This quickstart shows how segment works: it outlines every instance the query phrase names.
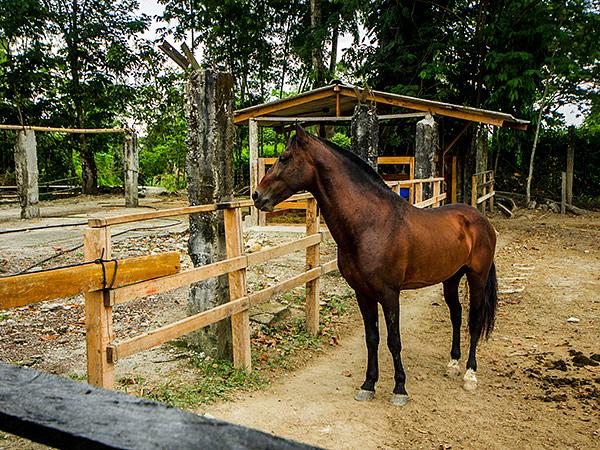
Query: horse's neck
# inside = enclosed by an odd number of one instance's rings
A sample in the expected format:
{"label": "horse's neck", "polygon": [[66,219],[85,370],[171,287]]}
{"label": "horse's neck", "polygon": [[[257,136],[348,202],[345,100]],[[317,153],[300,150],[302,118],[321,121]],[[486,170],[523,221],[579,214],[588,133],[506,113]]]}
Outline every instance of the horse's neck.
{"label": "horse's neck", "polygon": [[321,153],[314,185],[309,190],[316,198],[323,216],[332,235],[338,246],[355,245],[360,236],[365,230],[377,225],[378,220],[384,220],[386,215],[386,209],[394,208],[387,196],[369,182],[359,183],[355,181],[356,175],[340,155],[336,155],[329,150],[328,156]]}

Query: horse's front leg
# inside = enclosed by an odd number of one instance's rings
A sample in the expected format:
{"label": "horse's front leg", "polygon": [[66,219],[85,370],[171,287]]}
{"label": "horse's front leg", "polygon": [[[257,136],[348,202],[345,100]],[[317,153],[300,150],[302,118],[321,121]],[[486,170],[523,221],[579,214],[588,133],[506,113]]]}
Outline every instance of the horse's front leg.
{"label": "horse's front leg", "polygon": [[365,380],[360,389],[354,398],[359,401],[373,400],[375,391],[375,385],[378,379],[378,350],[379,340],[378,317],[378,307],[376,301],[356,291],[357,299],[363,319],[365,330],[365,336],[367,348],[367,367]]}
{"label": "horse's front leg", "polygon": [[401,360],[401,343],[399,326],[400,322],[399,311],[399,291],[388,291],[383,300],[382,305],[387,327],[387,344],[393,360],[395,373],[395,385],[391,399],[391,403],[397,406],[402,406],[406,404],[408,400],[408,395],[405,386],[405,382],[406,378],[404,369]]}

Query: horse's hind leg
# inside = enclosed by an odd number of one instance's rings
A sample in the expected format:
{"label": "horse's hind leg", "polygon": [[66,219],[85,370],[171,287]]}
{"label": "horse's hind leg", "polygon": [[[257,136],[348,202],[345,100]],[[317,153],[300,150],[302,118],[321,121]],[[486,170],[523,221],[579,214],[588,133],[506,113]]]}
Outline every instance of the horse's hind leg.
{"label": "horse's hind leg", "polygon": [[378,347],[379,343],[378,314],[378,306],[377,302],[357,292],[356,293],[357,299],[363,319],[365,330],[365,337],[367,349],[367,367],[365,380],[355,397],[356,400],[361,401],[374,399],[375,385],[378,379]]}
{"label": "horse's hind leg", "polygon": [[459,287],[460,281],[465,272],[462,269],[449,279],[443,282],[444,298],[448,306],[450,313],[450,317],[452,325],[452,345],[450,355],[452,360],[448,363],[446,375],[450,376],[460,376],[460,371],[459,360],[461,356],[460,341],[462,314],[462,307],[459,298]]}
{"label": "horse's hind leg", "polygon": [[467,367],[464,377],[464,388],[467,390],[474,390],[477,386],[477,379],[475,374],[477,369],[476,351],[478,342],[482,332],[483,324],[481,320],[481,314],[483,306],[486,277],[470,270],[467,274],[467,279],[469,284],[470,298],[469,321],[470,343],[469,354],[466,367]]}

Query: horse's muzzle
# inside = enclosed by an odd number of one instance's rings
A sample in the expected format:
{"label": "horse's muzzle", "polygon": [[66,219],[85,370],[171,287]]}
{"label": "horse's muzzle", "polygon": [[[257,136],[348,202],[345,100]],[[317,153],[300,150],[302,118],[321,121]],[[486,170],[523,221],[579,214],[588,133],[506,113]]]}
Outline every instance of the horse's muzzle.
{"label": "horse's muzzle", "polygon": [[269,212],[273,211],[273,205],[269,198],[266,198],[257,191],[253,191],[255,192],[252,195],[252,199],[254,200],[254,204],[256,208],[262,211],[266,211]]}

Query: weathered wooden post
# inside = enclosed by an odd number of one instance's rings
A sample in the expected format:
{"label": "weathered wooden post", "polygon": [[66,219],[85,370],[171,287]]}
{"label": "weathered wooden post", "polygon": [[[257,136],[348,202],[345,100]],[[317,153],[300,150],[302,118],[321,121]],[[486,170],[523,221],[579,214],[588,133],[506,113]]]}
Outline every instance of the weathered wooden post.
{"label": "weathered wooden post", "polygon": [[[85,293],[86,352],[87,356],[87,375],[89,384],[109,389],[114,388],[114,366],[113,359],[109,359],[107,353],[107,346],[113,341],[112,316],[112,306],[106,306],[105,301],[108,297],[108,289]],[[106,260],[112,258],[110,227],[88,228],[84,234],[84,261],[93,261],[100,258]],[[107,280],[111,278],[113,273],[106,273]]]}
{"label": "weathered wooden post", "polygon": [[351,132],[352,138],[351,148],[352,152],[359,156],[369,164],[377,172],[378,142],[378,135],[379,131],[378,120],[375,108],[369,106],[364,104],[358,104],[355,108],[351,123]]}
{"label": "weathered wooden post", "polygon": [[139,161],[137,143],[137,135],[132,131],[131,133],[126,133],[124,137],[123,155],[124,173],[124,181],[125,203],[127,207],[139,207],[138,190],[138,181]]}
{"label": "weathered wooden post", "polygon": [[21,212],[20,217],[23,219],[35,218],[40,216],[38,179],[39,175],[37,164],[37,153],[35,132],[32,130],[19,130],[17,134],[14,151],[15,169],[18,193],[21,207]]}
{"label": "weathered wooden post", "polygon": [[[439,148],[439,133],[438,126],[432,115],[427,115],[425,118],[416,123],[415,160],[415,178],[420,179],[432,178],[437,176],[437,168],[438,158],[437,151]],[[423,195],[428,199],[432,194],[432,188],[428,185],[423,187]]]}
{"label": "weathered wooden post", "polygon": [[[231,200],[233,193],[233,138],[234,134],[233,115],[233,77],[229,74],[207,70],[203,71],[195,70],[190,75],[186,85],[185,100],[185,109],[188,126],[186,169],[189,203],[193,205],[222,202]],[[188,250],[194,266],[200,266],[224,259],[226,255],[226,245],[223,212],[190,215],[190,235],[188,243]],[[194,333],[190,339],[192,344],[197,346],[210,356],[222,359],[231,359],[232,355],[230,320],[223,320],[216,324]],[[187,309],[192,314],[229,302],[228,282],[226,275],[192,285]]]}
{"label": "weathered wooden post", "polygon": [[[306,283],[305,291],[306,293],[306,302],[305,309],[307,330],[314,336],[318,335],[319,329],[319,316],[320,300],[319,296],[320,288],[320,277]],[[306,235],[309,236],[318,233],[320,228],[320,217],[318,212],[317,201],[313,198],[307,199],[306,214]],[[320,242],[312,246],[306,248],[306,269],[307,271],[319,266],[320,262]]]}
{"label": "weathered wooden post", "polygon": [[473,174],[472,178],[471,195],[471,205],[472,207],[477,208],[477,199],[478,195],[477,182],[477,176]]}

